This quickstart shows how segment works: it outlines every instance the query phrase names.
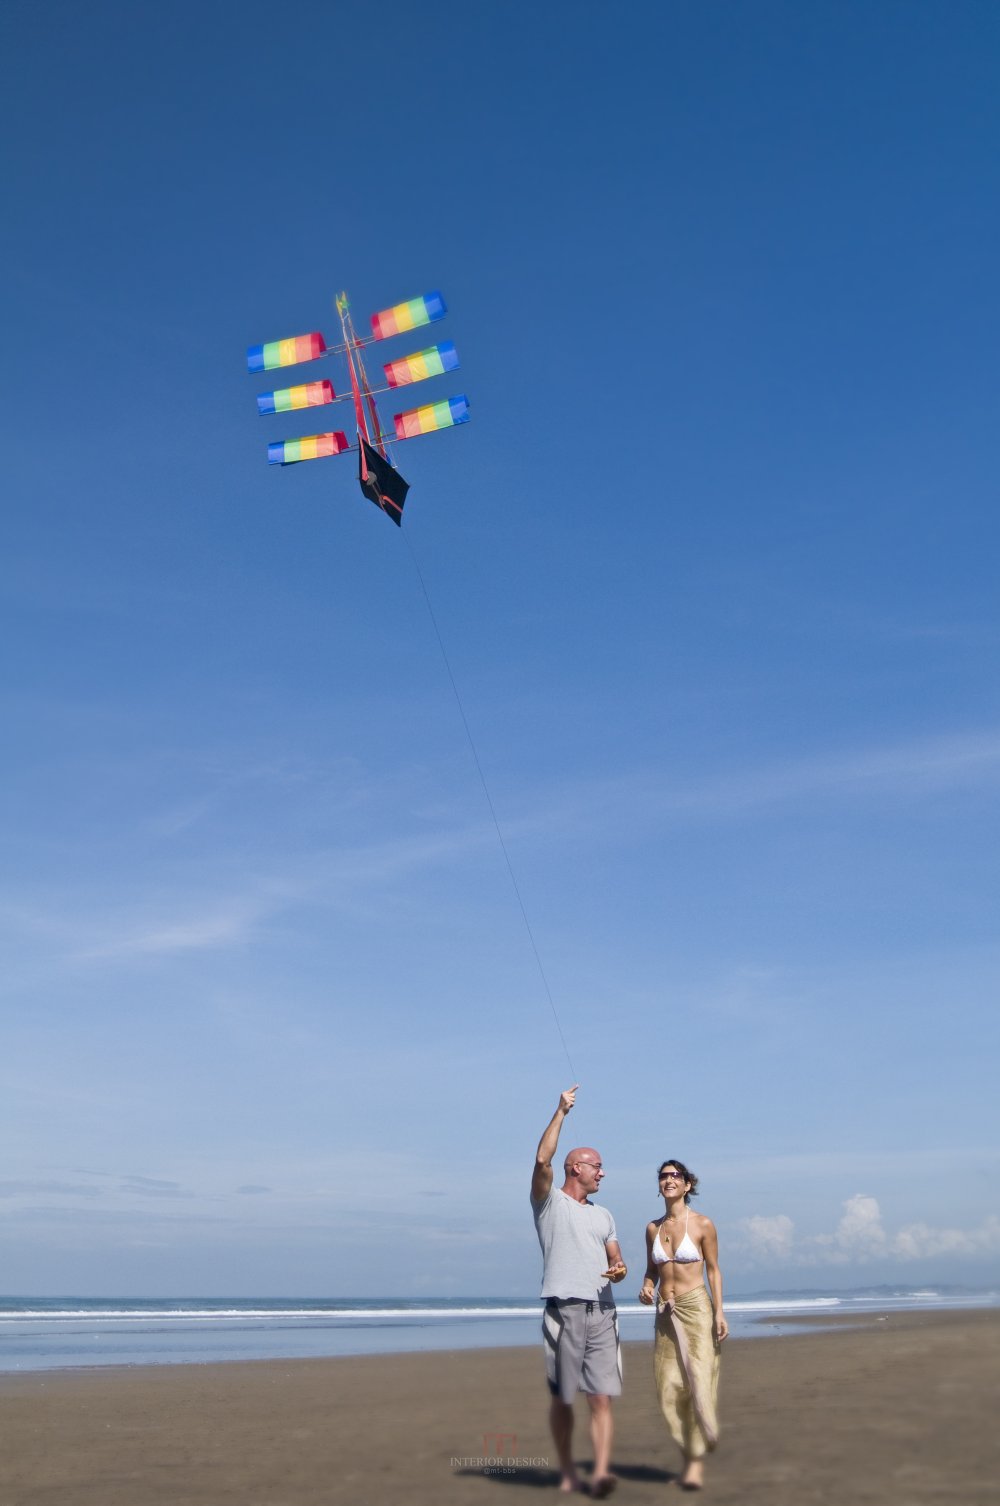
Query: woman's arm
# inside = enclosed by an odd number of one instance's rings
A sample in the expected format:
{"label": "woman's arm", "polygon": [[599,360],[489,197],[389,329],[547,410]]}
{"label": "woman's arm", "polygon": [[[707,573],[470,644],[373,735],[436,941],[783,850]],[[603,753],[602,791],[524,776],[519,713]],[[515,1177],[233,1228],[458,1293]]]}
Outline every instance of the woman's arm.
{"label": "woman's arm", "polygon": [[710,1219],[702,1215],[702,1227],[701,1234],[703,1259],[713,1307],[716,1339],[721,1342],[727,1336],[729,1329],[723,1310],[722,1276],[718,1261],[718,1238],[714,1225]]}
{"label": "woman's arm", "polygon": [[657,1268],[652,1256],[652,1248],[657,1226],[655,1222],[651,1222],[646,1228],[646,1245],[647,1257],[645,1278],[639,1293],[639,1301],[646,1305],[653,1305],[657,1276]]}

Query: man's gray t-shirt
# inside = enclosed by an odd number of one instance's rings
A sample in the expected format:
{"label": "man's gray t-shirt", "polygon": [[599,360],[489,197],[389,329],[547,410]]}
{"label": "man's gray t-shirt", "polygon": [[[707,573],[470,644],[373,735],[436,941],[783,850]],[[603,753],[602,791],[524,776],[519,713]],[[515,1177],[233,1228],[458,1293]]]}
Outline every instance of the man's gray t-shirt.
{"label": "man's gray t-shirt", "polygon": [[579,1202],[554,1187],[545,1199],[532,1205],[534,1221],[543,1256],[542,1297],[599,1301],[602,1306],[615,1306],[611,1284],[602,1274],[608,1267],[606,1243],[618,1240],[613,1217],[607,1209],[589,1202]]}

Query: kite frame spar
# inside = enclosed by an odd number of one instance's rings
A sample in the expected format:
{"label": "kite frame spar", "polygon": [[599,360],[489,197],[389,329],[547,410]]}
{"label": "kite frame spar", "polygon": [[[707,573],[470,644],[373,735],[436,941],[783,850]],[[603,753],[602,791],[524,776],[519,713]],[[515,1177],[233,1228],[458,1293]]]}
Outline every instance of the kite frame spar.
{"label": "kite frame spar", "polygon": [[268,462],[283,466],[353,451],[359,454],[359,482],[363,493],[400,526],[408,485],[394,467],[387,441],[400,441],[469,421],[468,401],[464,393],[393,415],[393,434],[384,429],[376,400],[377,395],[458,369],[459,361],[453,344],[446,342],[384,364],[386,386],[371,388],[361,348],[444,318],[448,311],[440,292],[432,292],[372,315],[372,336],[360,339],[354,328],[347,293],[340,293],[335,302],[341,326],[342,343],[330,348],[320,331],[247,348],[248,369],[252,372],[270,371],[340,354],[346,357],[351,393],[338,394],[329,380],[313,382],[257,395],[259,415],[302,410],[352,400],[358,443],[351,444],[342,430],[269,443]]}

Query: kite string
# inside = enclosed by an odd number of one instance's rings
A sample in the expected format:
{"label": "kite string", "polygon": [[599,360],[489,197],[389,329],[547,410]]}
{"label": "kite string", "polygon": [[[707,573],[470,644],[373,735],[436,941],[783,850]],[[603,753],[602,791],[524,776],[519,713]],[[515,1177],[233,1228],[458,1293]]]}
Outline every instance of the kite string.
{"label": "kite string", "polygon": [[472,755],[476,767],[514,892],[524,923],[560,1041],[568,1063],[572,1079],[576,1080],[576,1073],[535,938],[521,894],[482,766],[423,575],[407,532],[402,530],[433,627]]}

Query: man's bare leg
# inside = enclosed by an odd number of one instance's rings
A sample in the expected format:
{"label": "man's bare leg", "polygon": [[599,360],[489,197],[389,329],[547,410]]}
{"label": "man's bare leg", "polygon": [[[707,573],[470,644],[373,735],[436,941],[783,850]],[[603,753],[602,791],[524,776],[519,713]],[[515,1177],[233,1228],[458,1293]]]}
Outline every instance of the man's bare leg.
{"label": "man's bare leg", "polygon": [[561,1475],[560,1490],[564,1492],[578,1491],[581,1487],[572,1458],[572,1438],[574,1419],[573,1407],[564,1403],[559,1397],[553,1397],[550,1409],[550,1425],[558,1456]]}
{"label": "man's bare leg", "polygon": [[611,1398],[605,1395],[587,1394],[587,1399],[590,1410],[590,1434],[594,1457],[593,1477],[591,1483],[591,1493],[600,1498],[611,1494],[617,1483],[617,1478],[610,1472],[610,1462],[613,1439],[613,1418]]}
{"label": "man's bare leg", "polygon": [[702,1457],[696,1458],[686,1458],[684,1470],[680,1480],[681,1487],[688,1490],[695,1490],[703,1488],[704,1474],[704,1462]]}

